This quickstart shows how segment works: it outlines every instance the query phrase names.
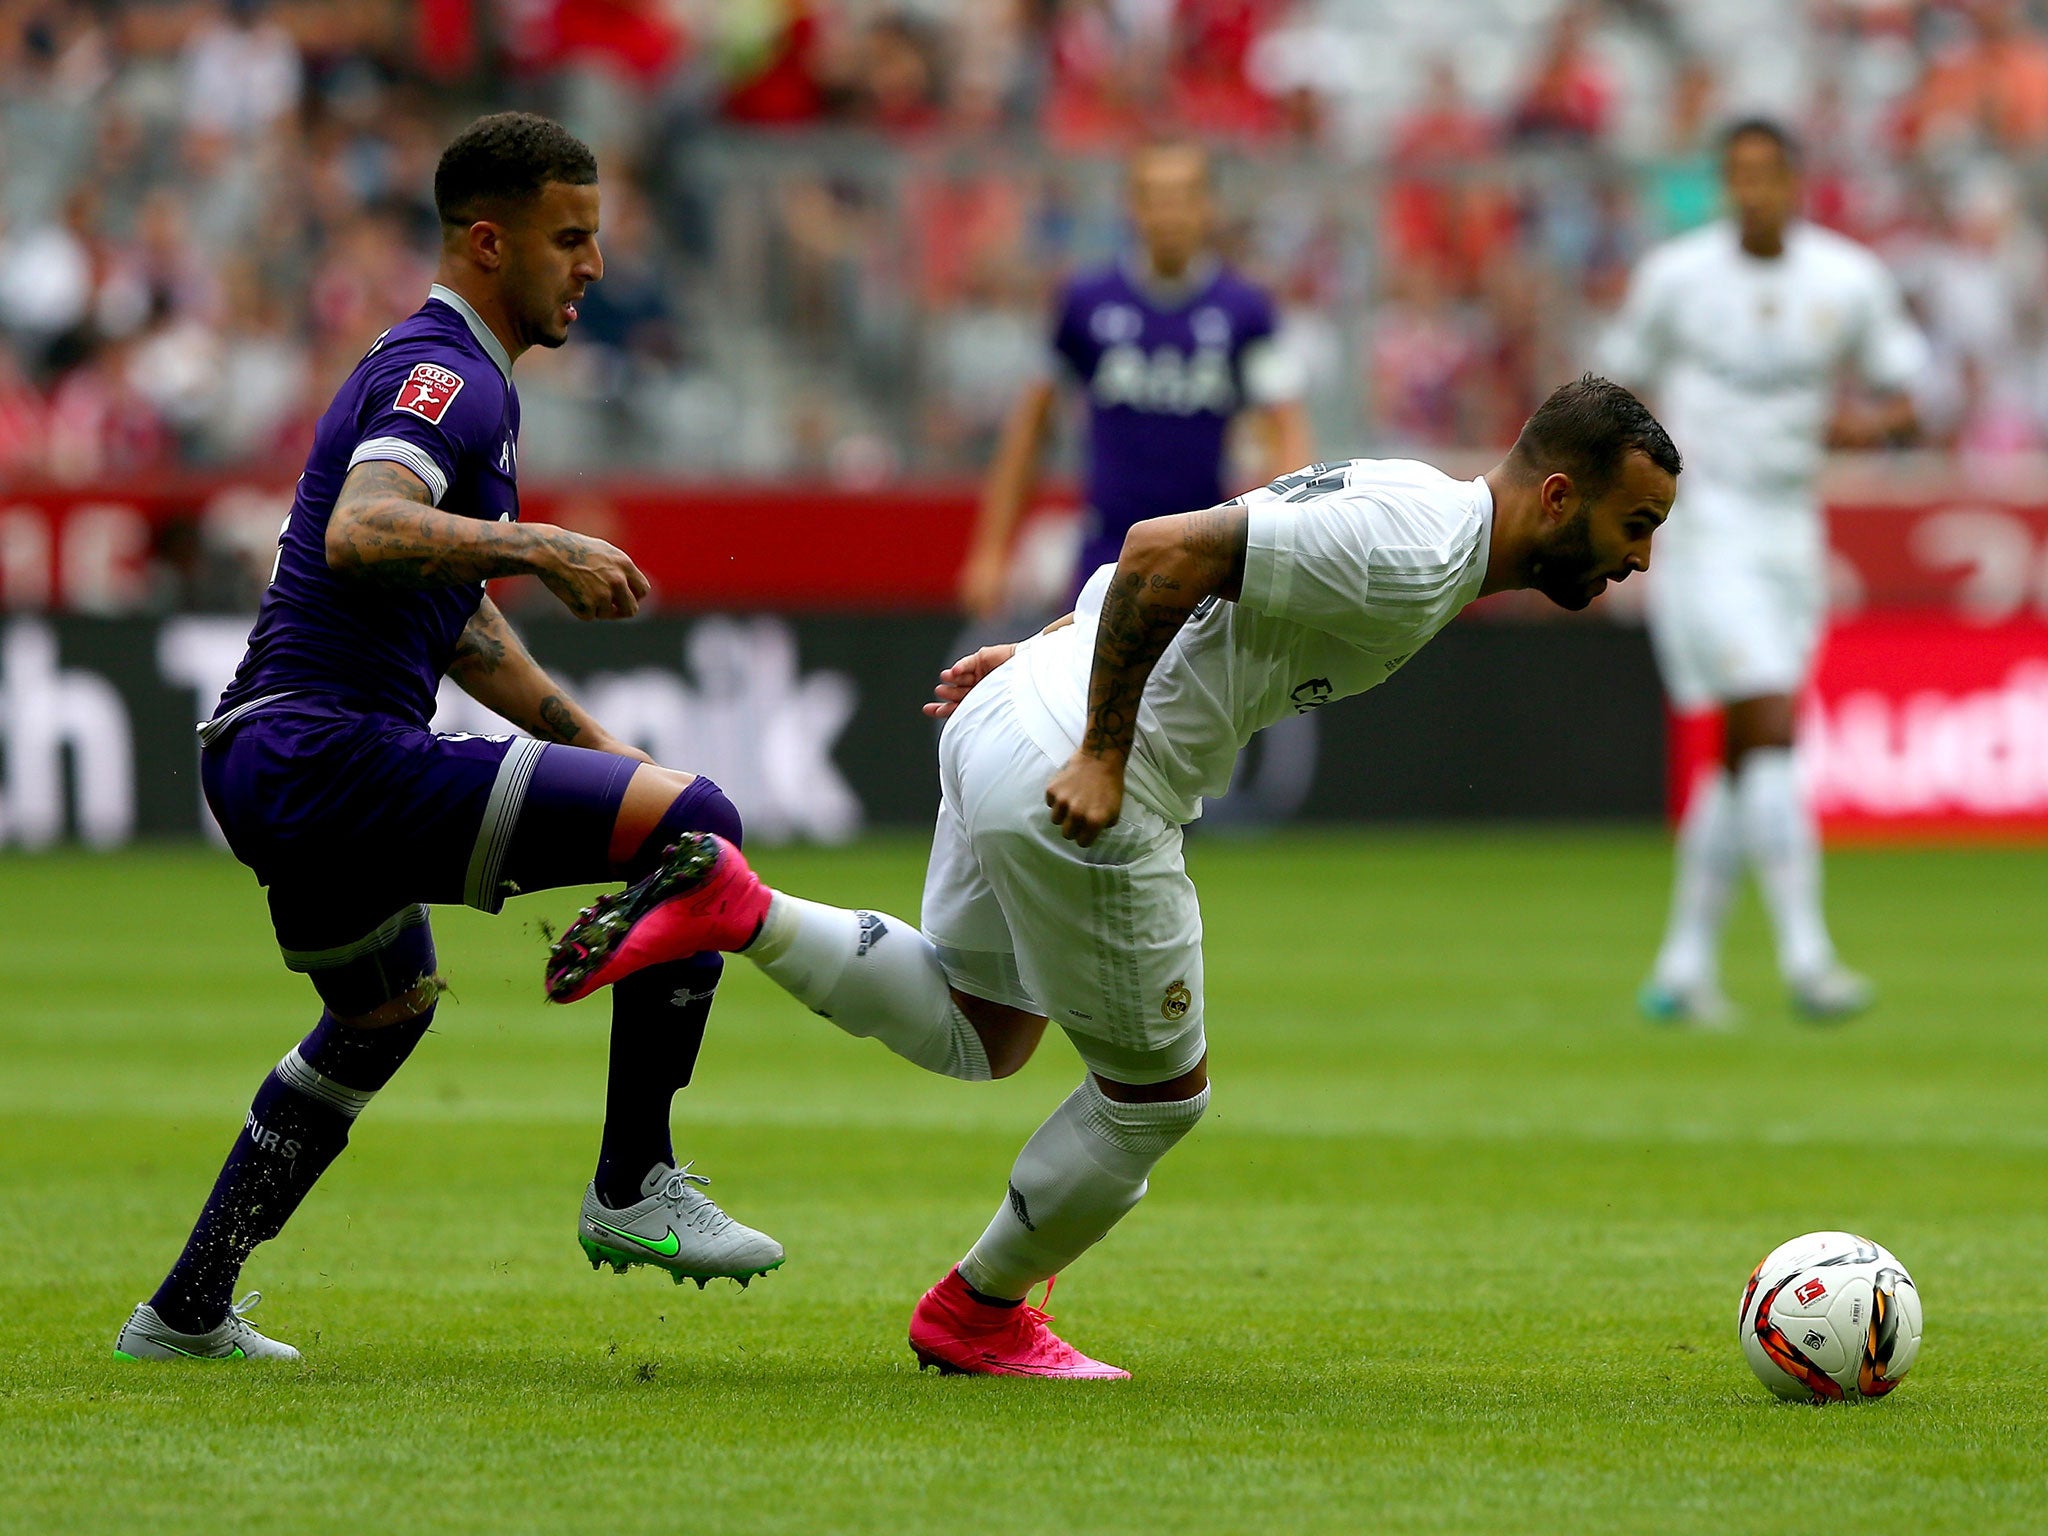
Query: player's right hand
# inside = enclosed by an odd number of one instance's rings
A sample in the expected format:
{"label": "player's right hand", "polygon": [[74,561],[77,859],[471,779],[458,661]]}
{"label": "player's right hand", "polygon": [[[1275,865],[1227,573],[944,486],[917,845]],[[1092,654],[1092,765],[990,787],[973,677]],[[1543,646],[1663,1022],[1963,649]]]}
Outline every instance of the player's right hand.
{"label": "player's right hand", "polygon": [[1120,761],[1096,757],[1078,750],[1053,777],[1046,792],[1046,802],[1063,836],[1083,847],[1091,846],[1100,835],[1119,821],[1124,790],[1124,770]]}
{"label": "player's right hand", "polygon": [[986,646],[943,669],[934,690],[937,699],[922,706],[927,717],[942,720],[950,716],[975,685],[1011,658],[1017,647],[1012,642]]}
{"label": "player's right hand", "polygon": [[541,553],[536,563],[536,574],[576,617],[584,621],[631,618],[651,589],[647,579],[624,552],[605,541],[554,527],[535,528],[541,540]]}

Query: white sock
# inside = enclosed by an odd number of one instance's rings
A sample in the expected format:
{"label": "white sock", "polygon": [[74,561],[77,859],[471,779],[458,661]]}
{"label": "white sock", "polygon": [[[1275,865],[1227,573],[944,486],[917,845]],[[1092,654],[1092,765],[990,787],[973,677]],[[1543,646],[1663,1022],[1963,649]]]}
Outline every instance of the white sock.
{"label": "white sock", "polygon": [[1833,967],[1836,958],[1822,910],[1822,874],[1817,832],[1796,780],[1793,752],[1787,747],[1753,749],[1744,756],[1737,774],[1736,795],[1744,845],[1757,876],[1774,926],[1781,973],[1789,980],[1812,976]]}
{"label": "white sock", "polygon": [[775,891],[760,933],[742,953],[800,1002],[856,1037],[878,1039],[894,1053],[933,1072],[968,1081],[986,1081],[992,1075],[980,1037],[955,1003],[935,949],[913,925],[884,913],[835,908]]}
{"label": "white sock", "polygon": [[1060,1272],[1100,1239],[1146,1193],[1149,1171],[1198,1122],[1210,1099],[1208,1086],[1192,1099],[1157,1103],[1121,1103],[1103,1095],[1090,1075],[1032,1135],[1014,1163],[1007,1200],[958,1267],[972,1289],[998,1299],[1022,1299],[1032,1286]]}
{"label": "white sock", "polygon": [[1743,838],[1730,777],[1724,770],[1697,790],[1680,827],[1670,917],[1652,975],[1659,985],[1682,991],[1717,984],[1719,951],[1724,922],[1743,868]]}

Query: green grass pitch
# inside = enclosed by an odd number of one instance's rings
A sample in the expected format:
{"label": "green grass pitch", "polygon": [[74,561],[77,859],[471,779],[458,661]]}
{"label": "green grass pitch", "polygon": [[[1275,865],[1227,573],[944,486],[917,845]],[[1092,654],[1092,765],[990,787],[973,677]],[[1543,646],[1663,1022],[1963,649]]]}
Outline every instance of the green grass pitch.
{"label": "green grass pitch", "polygon": [[[1844,1031],[1796,1025],[1776,997],[1754,906],[1738,915],[1730,980],[1750,1020],[1722,1038],[1654,1032],[1630,1008],[1662,916],[1668,852],[1655,833],[1457,832],[1199,841],[1190,854],[1207,909],[1214,1110],[1117,1233],[1062,1279],[1052,1307],[1068,1337],[1136,1373],[1121,1386],[945,1379],[918,1374],[902,1338],[910,1304],[981,1229],[1018,1143],[1079,1076],[1059,1038],[1015,1081],[974,1087],[933,1079],[807,1015],[736,962],[677,1139],[733,1210],[786,1242],[789,1265],[745,1292],[590,1271],[575,1245],[575,1208],[595,1154],[607,1014],[540,1004],[541,920],[573,909],[565,893],[521,899],[504,918],[436,914],[451,996],[418,1056],[358,1124],[354,1145],[247,1280],[267,1293],[258,1321],[307,1352],[300,1367],[134,1366],[110,1358],[111,1335],[172,1257],[259,1077],[313,1019],[309,989],[277,964],[254,883],[226,858],[180,849],[0,862],[0,1530],[31,1532],[833,1532],[1658,1531],[2038,1531],[2048,1527],[2048,1030],[2048,851],[1847,851],[1830,862],[1837,933],[1885,989],[1880,1011]],[[1909,1264],[1926,1299],[1927,1342],[1907,1384],[1886,1403],[1815,1410],[1771,1401],[1741,1362],[1732,1317],[1750,1266],[1785,1237],[1834,1225],[1868,1232]],[[922,851],[909,840],[760,856],[769,878],[822,898],[914,913]]]}

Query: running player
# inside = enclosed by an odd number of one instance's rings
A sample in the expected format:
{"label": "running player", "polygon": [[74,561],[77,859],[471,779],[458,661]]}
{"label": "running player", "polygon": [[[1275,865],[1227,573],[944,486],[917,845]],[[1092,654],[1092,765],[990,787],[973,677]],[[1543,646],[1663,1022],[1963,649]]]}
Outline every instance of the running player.
{"label": "running player", "polygon": [[[157,1292],[122,1327],[114,1348],[123,1358],[296,1358],[297,1350],[257,1333],[229,1298],[253,1247],[275,1236],[346,1142],[353,1122],[430,1028],[441,987],[425,904],[459,902],[495,913],[512,892],[641,875],[687,830],[740,837],[739,815],[711,780],[662,768],[611,736],[532,660],[483,588],[487,578],[534,574],[580,619],[629,619],[649,587],[630,559],[608,543],[517,519],[515,359],[529,347],[563,345],[585,287],[602,276],[596,165],[587,147],[545,118],[507,113],[477,121],[446,148],[434,180],[444,237],[437,281],[422,308],[379,338],[321,419],[244,661],[201,736],[203,790],[233,849],[263,883],[286,967],[307,975],[325,1007],[318,1022],[265,1079],[183,1252]],[[600,1165],[582,1204],[581,1240],[593,1263],[657,1265],[677,1278],[749,1278],[781,1262],[780,1245],[729,1218],[699,1190],[705,1178],[675,1164],[669,1128],[670,1099],[689,1079],[723,961],[709,954],[653,966],[614,991],[611,1064]],[[533,737],[433,735],[428,728],[442,674]]]}
{"label": "running player", "polygon": [[971,1081],[1009,1076],[1032,1055],[1050,1018],[1061,1024],[1088,1068],[1079,1087],[1026,1143],[987,1231],[914,1309],[910,1338],[921,1362],[964,1373],[1123,1377],[1062,1342],[1024,1298],[1099,1240],[1145,1192],[1151,1168],[1197,1123],[1208,1103],[1201,916],[1182,858],[1182,825],[1227,784],[1238,749],[1260,728],[1383,682],[1474,597],[1530,586],[1572,610],[1649,562],[1652,535],[1668,514],[1681,461],[1661,427],[1627,390],[1591,376],[1560,388],[1532,417],[1504,462],[1470,482],[1408,460],[1318,464],[1211,510],[1145,520],[1128,534],[1117,563],[1092,575],[1073,614],[1023,644],[987,647],[945,671],[929,714],[947,721],[940,742],[942,800],[923,897],[924,932],[888,913],[836,909],[761,886],[735,850],[713,837],[686,837],[664,869],[565,934],[549,965],[549,994],[566,1001],[702,948],[741,952],[812,1010],[932,1071]]}
{"label": "running player", "polygon": [[[1719,707],[1724,719],[1723,769],[1695,793],[1680,831],[1670,926],[1640,1001],[1652,1020],[1715,1026],[1734,1016],[1717,980],[1722,924],[1745,863],[1755,872],[1773,923],[1779,967],[1795,1008],[1812,1019],[1848,1018],[1872,1002],[1871,984],[1839,963],[1823,914],[1819,839],[1794,771],[1795,701],[1810,673],[1826,614],[1828,545],[1815,485],[1825,446],[1868,446],[1898,439],[1914,428],[1908,389],[1928,353],[1879,259],[1842,236],[1798,220],[1798,150],[1786,131],[1765,119],[1739,122],[1725,136],[1723,174],[1734,217],[1673,240],[1643,261],[1607,347],[1607,371],[1654,396],[1691,460],[1683,516],[1666,542],[1647,596],[1651,639],[1672,705],[1685,714]],[[1834,409],[1844,373],[1858,374],[1877,400]]]}
{"label": "running player", "polygon": [[1062,376],[1080,389],[1088,402],[1086,524],[1077,575],[1115,561],[1126,531],[1137,521],[1223,500],[1230,426],[1240,418],[1256,436],[1268,479],[1308,460],[1310,451],[1298,376],[1274,341],[1274,308],[1267,294],[1223,264],[1212,251],[1215,217],[1209,160],[1198,146],[1170,143],[1140,149],[1128,164],[1127,203],[1140,248],[1129,260],[1073,278],[1059,300],[1049,369],[1016,401],[993,459],[961,581],[961,604],[977,622],[997,617],[1004,604],[1012,536],[1033,492],[1039,456],[1052,429]]}

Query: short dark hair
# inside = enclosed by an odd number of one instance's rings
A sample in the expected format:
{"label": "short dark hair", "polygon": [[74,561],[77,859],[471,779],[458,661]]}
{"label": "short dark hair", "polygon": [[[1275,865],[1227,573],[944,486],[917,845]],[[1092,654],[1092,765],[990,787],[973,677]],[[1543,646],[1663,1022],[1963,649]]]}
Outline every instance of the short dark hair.
{"label": "short dark hair", "polygon": [[532,199],[550,182],[589,186],[598,180],[595,158],[589,148],[555,121],[529,112],[502,112],[477,119],[454,138],[441,155],[434,177],[435,206],[444,227],[465,227],[497,210]]}
{"label": "short dark hair", "polygon": [[1525,423],[1510,455],[1525,471],[1540,476],[1563,471],[1585,497],[1603,495],[1631,451],[1640,452],[1656,466],[1675,476],[1682,470],[1681,456],[1664,428],[1636,396],[1619,384],[1589,373],[1557,388]]}
{"label": "short dark hair", "polygon": [[1721,133],[1721,157],[1724,161],[1737,143],[1746,136],[1766,138],[1776,146],[1788,164],[1796,169],[1802,158],[1801,146],[1793,133],[1777,120],[1763,116],[1748,116],[1730,123]]}

